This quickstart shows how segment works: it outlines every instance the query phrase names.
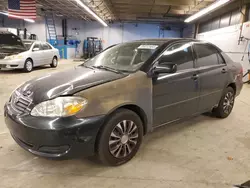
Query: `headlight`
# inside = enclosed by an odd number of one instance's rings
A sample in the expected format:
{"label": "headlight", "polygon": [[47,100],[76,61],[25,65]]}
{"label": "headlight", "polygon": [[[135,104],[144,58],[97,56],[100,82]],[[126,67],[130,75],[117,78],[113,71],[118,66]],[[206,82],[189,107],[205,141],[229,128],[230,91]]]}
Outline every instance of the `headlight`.
{"label": "headlight", "polygon": [[7,56],[3,59],[7,60],[18,59],[22,59],[24,57],[21,55],[10,55],[12,56]]}
{"label": "headlight", "polygon": [[83,98],[79,97],[58,97],[58,98],[51,100],[43,102],[39,104],[32,109],[31,114],[33,116],[56,117],[63,117],[70,116],[74,115],[84,108],[87,104],[87,100]]}

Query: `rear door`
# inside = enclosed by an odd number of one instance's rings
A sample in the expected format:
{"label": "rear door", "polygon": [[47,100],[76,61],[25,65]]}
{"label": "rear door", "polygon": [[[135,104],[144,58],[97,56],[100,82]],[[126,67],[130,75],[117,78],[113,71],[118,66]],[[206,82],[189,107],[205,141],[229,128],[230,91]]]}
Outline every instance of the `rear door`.
{"label": "rear door", "polygon": [[171,64],[177,64],[177,73],[166,73],[160,74],[155,78],[153,78],[153,102],[154,126],[160,126],[180,119],[189,116],[196,114],[198,109],[199,95],[199,88],[198,81],[197,70],[194,66],[194,61],[192,51],[192,43],[176,43],[171,46],[165,51],[163,53],[156,63],[160,65],[163,61],[165,65],[167,61]]}
{"label": "rear door", "polygon": [[199,71],[200,89],[200,91],[199,112],[203,112],[211,109],[216,105],[218,104],[221,97],[223,91],[227,83],[227,75],[228,69],[226,64],[218,49],[213,46],[213,45],[206,43],[196,43],[195,42],[194,47],[196,54],[196,67],[197,65]]}

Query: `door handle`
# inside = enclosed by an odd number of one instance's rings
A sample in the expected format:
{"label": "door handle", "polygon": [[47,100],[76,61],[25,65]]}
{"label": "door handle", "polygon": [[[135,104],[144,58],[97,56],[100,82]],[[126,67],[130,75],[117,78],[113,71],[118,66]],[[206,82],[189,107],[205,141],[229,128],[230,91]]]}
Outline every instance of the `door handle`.
{"label": "door handle", "polygon": [[226,73],[227,71],[224,67],[221,71],[221,73]]}
{"label": "door handle", "polygon": [[196,74],[195,74],[191,77],[193,80],[197,80],[199,76]]}

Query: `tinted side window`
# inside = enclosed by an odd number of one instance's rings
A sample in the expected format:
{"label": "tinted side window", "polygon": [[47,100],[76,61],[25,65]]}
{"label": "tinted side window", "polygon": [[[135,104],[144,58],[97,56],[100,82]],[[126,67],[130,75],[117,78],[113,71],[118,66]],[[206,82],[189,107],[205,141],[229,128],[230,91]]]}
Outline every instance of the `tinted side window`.
{"label": "tinted side window", "polygon": [[197,56],[197,63],[199,67],[215,65],[217,65],[219,64],[218,60],[218,56],[219,56],[218,52],[215,48],[210,45],[206,44],[194,44],[195,49]]}
{"label": "tinted side window", "polygon": [[179,43],[173,45],[165,51],[159,60],[159,64],[163,64],[161,63],[167,64],[165,63],[173,64],[177,64],[177,70],[181,70],[193,68],[193,58],[192,54],[191,43]]}

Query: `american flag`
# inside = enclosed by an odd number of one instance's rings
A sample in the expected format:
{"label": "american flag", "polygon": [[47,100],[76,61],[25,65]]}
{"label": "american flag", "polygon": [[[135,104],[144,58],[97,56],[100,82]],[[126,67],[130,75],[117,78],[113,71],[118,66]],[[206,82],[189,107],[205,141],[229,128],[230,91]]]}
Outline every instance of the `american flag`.
{"label": "american flag", "polygon": [[8,11],[9,17],[19,18],[24,19],[36,19],[36,4],[35,0],[8,0]]}

